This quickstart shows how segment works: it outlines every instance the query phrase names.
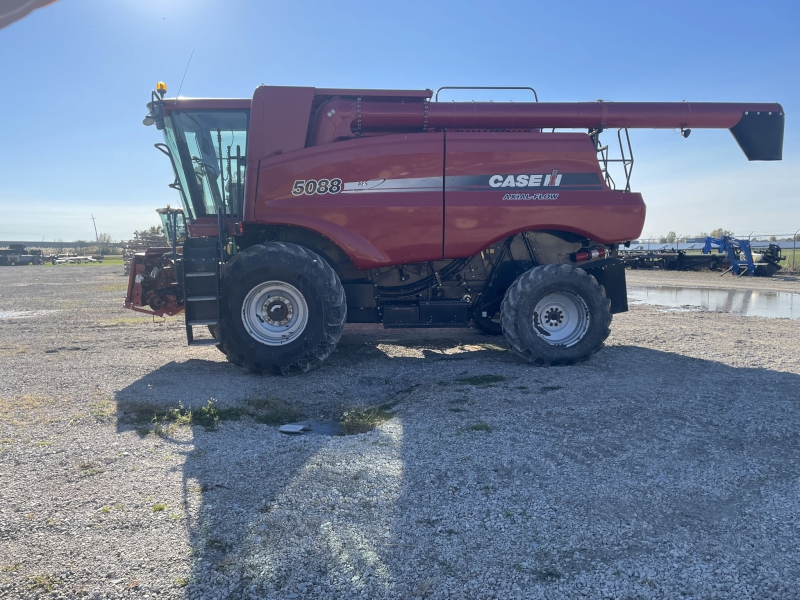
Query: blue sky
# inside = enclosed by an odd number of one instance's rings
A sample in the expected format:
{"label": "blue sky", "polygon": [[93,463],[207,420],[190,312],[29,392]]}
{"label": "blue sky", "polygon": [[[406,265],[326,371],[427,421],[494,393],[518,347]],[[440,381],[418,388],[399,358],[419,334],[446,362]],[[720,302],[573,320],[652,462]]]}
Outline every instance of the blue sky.
{"label": "blue sky", "polygon": [[92,213],[99,229],[118,240],[157,222],[156,208],[179,200],[167,186],[173,177],[167,159],[153,148],[159,132],[141,125],[151,88],[161,79],[176,93],[192,49],[194,53],[181,96],[250,97],[258,84],[422,89],[450,85],[535,86],[542,101],[725,101],[782,102],[787,114],[783,162],[748,162],[728,131],[696,130],[687,141],[672,131],[632,131],[635,159],[633,189],[642,193],[649,207],[644,236],[672,231],[686,235],[723,226],[739,234],[795,231],[800,227],[800,39],[800,2],[624,2],[420,1],[390,2],[352,0],[346,3],[256,0],[61,0],[0,31],[0,62],[3,66],[3,141],[0,153],[0,240],[93,239]]}

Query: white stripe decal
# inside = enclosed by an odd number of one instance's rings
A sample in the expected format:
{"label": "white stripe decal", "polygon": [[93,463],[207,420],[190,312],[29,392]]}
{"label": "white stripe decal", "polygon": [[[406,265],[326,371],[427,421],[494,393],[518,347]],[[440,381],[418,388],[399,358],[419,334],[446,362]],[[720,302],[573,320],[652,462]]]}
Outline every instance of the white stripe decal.
{"label": "white stripe decal", "polygon": [[433,191],[441,191],[443,188],[443,177],[423,177],[421,178],[385,179],[375,179],[367,181],[353,182],[348,182],[344,183],[342,193],[355,193],[368,192],[372,193],[381,192]]}

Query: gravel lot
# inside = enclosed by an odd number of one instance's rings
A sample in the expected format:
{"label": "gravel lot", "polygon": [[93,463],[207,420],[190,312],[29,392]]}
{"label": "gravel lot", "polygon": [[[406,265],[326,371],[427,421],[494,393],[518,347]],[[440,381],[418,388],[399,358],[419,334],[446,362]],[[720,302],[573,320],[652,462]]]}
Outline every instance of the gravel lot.
{"label": "gravel lot", "polygon": [[[293,377],[253,377],[228,364],[215,348],[186,348],[181,317],[159,323],[120,308],[126,282],[117,266],[48,267],[0,268],[0,598],[183,598],[789,598],[800,598],[800,322],[704,312],[683,312],[642,305],[615,317],[607,347],[585,365],[544,369],[517,362],[501,340],[468,330],[394,331],[372,326],[348,326],[336,352],[320,371]],[[213,398],[219,407],[238,407],[267,396],[279,398],[314,419],[337,418],[346,410],[392,402],[395,416],[371,432],[348,436],[286,436],[249,418],[223,421],[217,430],[178,425],[156,436],[129,418],[139,404],[200,408]],[[800,293],[800,282],[790,278],[732,280],[713,274],[634,272],[631,285],[749,286]]]}

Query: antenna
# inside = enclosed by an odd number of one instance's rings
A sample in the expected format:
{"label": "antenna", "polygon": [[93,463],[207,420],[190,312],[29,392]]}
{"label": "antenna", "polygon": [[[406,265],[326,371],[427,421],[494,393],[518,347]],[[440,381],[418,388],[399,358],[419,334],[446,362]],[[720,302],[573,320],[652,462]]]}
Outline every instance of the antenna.
{"label": "antenna", "polygon": [[193,56],[194,50],[195,49],[193,49],[188,62],[182,79],[177,93],[175,102],[177,102],[177,98],[178,98],[184,82],[185,78],[187,72]]}

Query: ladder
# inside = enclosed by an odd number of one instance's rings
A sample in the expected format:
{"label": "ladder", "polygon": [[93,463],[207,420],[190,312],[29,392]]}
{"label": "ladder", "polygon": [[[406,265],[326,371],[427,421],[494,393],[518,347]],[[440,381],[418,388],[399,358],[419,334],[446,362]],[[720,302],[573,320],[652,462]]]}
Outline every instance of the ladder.
{"label": "ladder", "polygon": [[215,237],[186,238],[183,248],[183,283],[185,307],[185,322],[187,339],[190,346],[209,345],[217,345],[222,341],[214,337],[196,339],[194,328],[216,326],[217,336],[220,330],[220,277],[219,240]]}

